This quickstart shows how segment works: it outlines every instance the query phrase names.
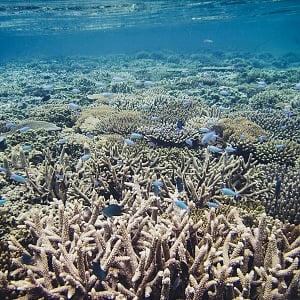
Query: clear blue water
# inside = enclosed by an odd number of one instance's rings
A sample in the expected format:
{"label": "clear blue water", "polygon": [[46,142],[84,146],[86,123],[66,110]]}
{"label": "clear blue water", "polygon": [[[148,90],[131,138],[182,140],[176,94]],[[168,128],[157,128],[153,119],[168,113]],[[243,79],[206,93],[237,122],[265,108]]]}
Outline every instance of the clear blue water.
{"label": "clear blue water", "polygon": [[88,55],[96,55],[120,53],[132,53],[140,51],[155,51],[165,49],[182,53],[193,53],[205,51],[269,52],[274,55],[279,55],[291,52],[300,53],[300,1],[200,1],[133,1],[129,0],[109,1],[7,1],[0,1],[0,53],[1,61],[21,58]]}

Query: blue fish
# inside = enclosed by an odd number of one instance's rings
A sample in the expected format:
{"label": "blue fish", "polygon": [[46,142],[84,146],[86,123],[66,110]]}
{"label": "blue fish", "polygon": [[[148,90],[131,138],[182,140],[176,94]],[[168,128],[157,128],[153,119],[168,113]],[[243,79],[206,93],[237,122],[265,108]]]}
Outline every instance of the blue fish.
{"label": "blue fish", "polygon": [[201,142],[202,144],[206,144],[211,142],[215,142],[218,136],[215,132],[216,131],[210,131],[208,132],[202,137]]}
{"label": "blue fish", "polygon": [[67,143],[67,139],[65,138],[61,138],[57,140],[59,141],[56,143],[60,144],[64,144]]}
{"label": "blue fish", "polygon": [[31,128],[29,126],[24,126],[19,129],[17,130],[22,133],[28,132],[27,131]]}
{"label": "blue fish", "polygon": [[114,76],[112,79],[112,81],[116,83],[120,83],[124,82],[124,78],[123,78],[119,76]]}
{"label": "blue fish", "polygon": [[176,177],[176,184],[178,192],[182,192],[184,188],[182,178],[180,177]]}
{"label": "blue fish", "polygon": [[35,263],[35,262],[34,258],[30,255],[26,253],[23,253],[21,257],[21,259],[20,259],[22,264],[31,265]]}
{"label": "blue fish", "polygon": [[176,130],[182,130],[184,125],[184,122],[182,120],[178,120]]}
{"label": "blue fish", "polygon": [[92,155],[88,153],[83,155],[79,158],[83,161],[87,161],[91,156]]}
{"label": "blue fish", "polygon": [[154,122],[155,122],[159,120],[159,117],[157,116],[152,116],[150,120]]}
{"label": "blue fish", "polygon": [[275,195],[276,201],[279,197],[281,188],[281,183],[282,183],[281,179],[277,178],[276,180],[275,189]]}
{"label": "blue fish", "polygon": [[158,196],[160,192],[160,190],[159,186],[153,185],[153,192],[155,196]]}
{"label": "blue fish", "polygon": [[228,153],[232,153],[236,151],[236,148],[234,148],[228,145],[227,147],[226,145],[225,151]]}
{"label": "blue fish", "polygon": [[59,180],[63,180],[64,179],[64,175],[62,174],[55,174],[56,179]]}
{"label": "blue fish", "polygon": [[201,129],[200,127],[198,131],[201,133],[207,133],[211,130],[206,127],[201,127]]}
{"label": "blue fish", "polygon": [[193,147],[193,140],[190,138],[189,138],[185,140],[185,142],[188,146]]}
{"label": "blue fish", "polygon": [[209,152],[214,153],[219,153],[223,152],[223,149],[220,148],[212,145],[209,145],[207,148]]}
{"label": "blue fish", "polygon": [[153,183],[153,186],[162,187],[164,185],[163,182],[159,180],[155,180]]}
{"label": "blue fish", "polygon": [[239,197],[240,195],[231,189],[229,188],[221,188],[221,191],[224,195],[234,197]]}
{"label": "blue fish", "polygon": [[102,95],[103,97],[108,98],[112,96],[114,94],[110,92],[103,92]]}
{"label": "blue fish", "polygon": [[81,92],[80,89],[76,88],[73,88],[72,91],[74,93],[80,93]]}
{"label": "blue fish", "polygon": [[5,125],[5,126],[7,129],[11,129],[17,126],[16,123],[12,122],[7,122]]}
{"label": "blue fish", "polygon": [[94,262],[92,264],[92,268],[94,275],[96,275],[97,278],[102,281],[106,279],[107,273],[107,272],[102,269],[100,263]]}
{"label": "blue fish", "polygon": [[80,109],[80,105],[76,104],[77,103],[70,102],[68,105],[69,108],[73,110],[79,110]]}
{"label": "blue fish", "polygon": [[119,216],[122,215],[123,211],[123,207],[117,204],[112,204],[108,205],[108,206],[104,208],[102,212],[105,217]]}
{"label": "blue fish", "polygon": [[275,148],[279,150],[284,149],[285,145],[283,144],[277,144],[276,143]]}
{"label": "blue fish", "polygon": [[124,138],[124,143],[129,146],[133,146],[137,143],[136,142],[130,139],[126,138],[125,140]]}
{"label": "blue fish", "polygon": [[7,172],[7,169],[3,167],[0,167],[0,172]]}
{"label": "blue fish", "polygon": [[28,179],[24,177],[24,176],[16,174],[14,174],[14,173],[10,175],[10,179],[20,183],[25,183],[27,180]]}
{"label": "blue fish", "polygon": [[176,199],[174,200],[174,204],[178,207],[187,211],[189,211],[189,208],[187,204],[183,201]]}
{"label": "blue fish", "polygon": [[143,139],[144,136],[142,136],[144,135],[139,133],[133,132],[132,132],[130,136],[131,139]]}
{"label": "blue fish", "polygon": [[207,202],[208,207],[217,208],[219,208],[219,204],[218,204],[214,202],[209,202],[211,201]]}
{"label": "blue fish", "polygon": [[191,106],[191,101],[187,100],[182,103],[182,104],[184,108],[187,108]]}
{"label": "blue fish", "polygon": [[22,148],[23,151],[29,151],[33,148],[29,145],[24,145]]}
{"label": "blue fish", "polygon": [[240,136],[240,139],[243,140],[246,138],[246,135],[242,133]]}
{"label": "blue fish", "polygon": [[261,143],[266,141],[267,140],[267,136],[263,135],[259,135],[258,140],[259,138],[259,142],[261,142]]}
{"label": "blue fish", "polygon": [[6,203],[8,201],[6,199],[1,196],[0,197],[0,205],[2,205]]}

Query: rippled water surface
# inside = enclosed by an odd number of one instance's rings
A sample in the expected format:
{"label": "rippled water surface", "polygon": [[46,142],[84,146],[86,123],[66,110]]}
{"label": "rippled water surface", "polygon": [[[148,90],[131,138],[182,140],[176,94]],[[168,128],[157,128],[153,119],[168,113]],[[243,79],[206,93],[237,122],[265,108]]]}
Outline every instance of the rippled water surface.
{"label": "rippled water surface", "polygon": [[72,55],[108,53],[124,53],[145,50],[156,50],[167,49],[175,51],[192,52],[209,48],[218,51],[228,50],[285,52],[294,51],[299,51],[300,1],[151,1],[133,1],[127,0],[109,1],[12,1],[0,1],[0,39],[1,45],[0,52],[2,58],[7,56],[54,55]]}

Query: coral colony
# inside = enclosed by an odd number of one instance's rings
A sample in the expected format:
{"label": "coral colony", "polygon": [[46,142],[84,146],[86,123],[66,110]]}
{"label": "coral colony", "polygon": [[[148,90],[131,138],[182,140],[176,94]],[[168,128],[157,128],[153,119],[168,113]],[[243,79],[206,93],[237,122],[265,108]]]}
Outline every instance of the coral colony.
{"label": "coral colony", "polygon": [[[31,98],[22,90],[22,86],[6,84],[6,92],[12,98],[24,95],[24,103],[31,103],[23,110],[17,111],[1,105],[0,200],[0,299],[135,299],[187,300],[268,299],[299,299],[300,266],[299,157],[299,76],[292,69],[285,73],[281,70],[268,74],[265,70],[252,67],[251,58],[238,58],[247,68],[229,68],[233,63],[232,58],[227,58],[226,66],[211,57],[180,56],[178,69],[168,65],[168,54],[161,53],[158,60],[149,53],[146,59],[137,54],[118,66],[108,58],[88,63],[83,60],[47,63],[27,66],[26,74],[44,74],[36,79],[36,93],[42,93],[40,97]],[[24,80],[22,66],[16,64],[14,76],[19,76],[18,83]],[[56,76],[56,70],[66,63],[65,76]],[[51,96],[51,103],[44,99],[45,92]],[[183,72],[180,66],[190,66],[188,71]],[[291,87],[289,76],[293,76],[295,84]],[[84,72],[77,71],[79,64]]]}

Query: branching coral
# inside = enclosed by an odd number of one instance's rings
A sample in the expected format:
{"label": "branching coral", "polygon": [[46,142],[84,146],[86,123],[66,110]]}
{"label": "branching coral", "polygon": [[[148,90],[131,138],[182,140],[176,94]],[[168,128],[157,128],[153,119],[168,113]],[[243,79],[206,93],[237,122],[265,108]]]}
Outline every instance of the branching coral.
{"label": "branching coral", "polygon": [[[299,237],[292,242],[288,242],[280,227],[274,225],[267,229],[265,216],[261,216],[259,228],[253,230],[244,225],[236,208],[231,209],[227,215],[221,214],[216,215],[215,210],[205,211],[202,219],[195,224],[187,214],[182,218],[174,207],[168,218],[159,215],[157,221],[151,218],[155,196],[144,200],[139,194],[128,196],[129,190],[121,203],[128,209],[127,203],[131,203],[130,212],[114,219],[105,219],[97,214],[104,200],[100,196],[93,204],[90,218],[84,217],[82,205],[77,201],[64,207],[62,202],[55,201],[52,205],[50,216],[36,211],[26,215],[25,224],[30,230],[36,242],[26,249],[13,239],[10,244],[10,250],[32,256],[32,264],[21,264],[20,258],[13,260],[15,269],[8,275],[12,278],[26,274],[24,280],[12,280],[6,289],[18,288],[29,293],[38,292],[45,297],[56,299],[75,296],[84,299],[146,299],[150,297],[156,299],[163,296],[167,299],[177,299],[185,295],[187,299],[233,299],[237,297],[271,297],[282,298],[295,297],[298,274]],[[106,274],[105,278],[100,276],[93,268],[93,263],[99,263]],[[131,197],[135,197],[135,201],[131,202]]]}

